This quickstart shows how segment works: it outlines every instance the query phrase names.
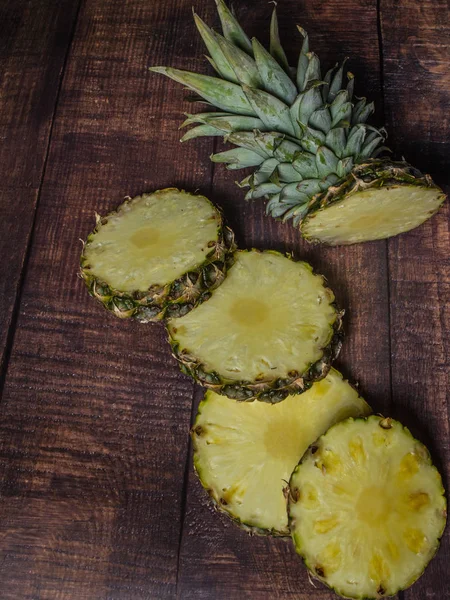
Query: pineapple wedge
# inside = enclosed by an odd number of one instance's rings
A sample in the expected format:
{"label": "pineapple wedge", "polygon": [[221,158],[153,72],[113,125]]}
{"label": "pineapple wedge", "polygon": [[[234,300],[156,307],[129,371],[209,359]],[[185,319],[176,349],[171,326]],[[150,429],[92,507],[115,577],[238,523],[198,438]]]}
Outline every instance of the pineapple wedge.
{"label": "pineapple wedge", "polygon": [[217,392],[239,400],[257,399],[273,403],[281,401],[290,394],[298,394],[309,388],[314,381],[325,377],[341,345],[341,312],[336,308],[334,294],[325,285],[323,277],[313,274],[311,266],[304,262],[296,262],[276,251],[236,251],[235,261],[222,285],[212,293],[211,298],[183,317],[170,319],[167,324],[172,349],[183,370],[201,384]]}
{"label": "pineapple wedge", "polygon": [[190,194],[173,188],[168,188],[127,200],[114,212],[103,218],[98,216],[95,230],[89,235],[83,249],[80,274],[88,286],[90,294],[102,303],[107,309],[120,318],[132,317],[142,322],[156,321],[168,316],[177,316],[185,314],[195,306],[209,297],[210,292],[222,283],[232,259],[235,248],[233,233],[223,225],[221,213],[203,196]]}
{"label": "pineapple wedge", "polygon": [[197,416],[191,433],[194,447],[194,467],[203,486],[208,492],[218,509],[224,512],[242,527],[250,532],[285,536],[289,534],[285,495],[283,491],[296,464],[310,444],[335,423],[350,416],[368,415],[371,409],[353,387],[343,379],[341,374],[331,368],[328,375],[300,396],[290,396],[276,405],[258,402],[249,403],[232,401],[211,391],[207,392],[199,407]]}
{"label": "pineapple wedge", "polygon": [[393,595],[413,584],[436,552],[446,523],[446,501],[441,478],[424,445],[412,437],[408,429],[398,422],[378,416],[371,416],[365,419],[350,418],[335,425],[310,448],[291,476],[288,511],[291,531],[296,550],[314,576],[346,598],[377,598]]}

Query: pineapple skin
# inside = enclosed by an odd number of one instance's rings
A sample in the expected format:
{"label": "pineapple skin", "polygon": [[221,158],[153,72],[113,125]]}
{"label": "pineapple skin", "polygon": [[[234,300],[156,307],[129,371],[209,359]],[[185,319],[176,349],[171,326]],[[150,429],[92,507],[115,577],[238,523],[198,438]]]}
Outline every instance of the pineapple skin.
{"label": "pineapple skin", "polygon": [[[84,251],[86,247],[103,225],[107,223],[110,216],[119,214],[122,208],[141,198],[140,196],[132,199],[128,197],[115,211],[103,217],[96,215],[96,227],[89,235],[84,243],[80,261],[80,270],[79,274],[86,284],[90,295],[99,301],[110,312],[122,319],[132,318],[143,323],[160,321],[166,318],[182,316],[210,297],[211,291],[220,285],[226,276],[227,269],[233,264],[233,254],[236,248],[234,234],[231,229],[224,225],[222,214],[218,207],[214,207],[220,217],[217,233],[217,242],[206,257],[206,260],[177,279],[163,286],[155,285],[144,291],[125,292],[115,289],[104,281],[94,276],[88,267],[89,263]],[[152,193],[163,196],[166,192],[175,192],[182,191],[175,188],[166,188]]]}
{"label": "pineapple skin", "polygon": [[444,192],[434,183],[429,175],[425,175],[405,161],[394,161],[384,157],[377,159],[370,159],[356,166],[348,176],[324,192],[316,195],[310,200],[305,213],[298,224],[303,237],[310,243],[327,243],[322,240],[310,236],[302,229],[318,211],[324,210],[331,205],[347,198],[350,194],[370,188],[379,188],[400,185],[407,185],[436,190],[441,193],[441,202],[432,213],[435,214],[446,199]]}
{"label": "pineapple skin", "polygon": [[[424,564],[422,571],[415,577],[410,580],[406,585],[394,591],[390,591],[388,596],[383,589],[376,596],[368,597],[365,595],[346,595],[334,587],[330,586],[317,570],[315,565],[311,564],[303,553],[301,548],[295,543],[294,534],[294,521],[290,509],[293,503],[298,501],[299,490],[296,487],[293,481],[298,470],[302,464],[311,454],[315,454],[319,442],[330,430],[344,423],[340,422],[332,426],[328,431],[309,447],[300,460],[293,472],[286,490],[288,500],[287,504],[288,520],[296,553],[299,555],[308,571],[310,577],[320,582],[341,597],[350,600],[378,600],[383,597],[390,597],[409,588],[421,577],[439,549],[441,540],[444,533],[447,522],[447,500],[444,486],[439,473],[440,483],[440,488],[444,502],[444,521],[442,529],[434,547],[433,552],[428,562]],[[345,421],[361,422],[378,421],[379,426],[383,429],[390,429],[393,423],[400,424],[389,417],[386,418],[381,415],[370,415],[366,417],[351,417]],[[414,437],[406,426],[402,425],[403,431],[421,450],[426,459],[427,464],[434,467],[437,470],[433,463],[429,452],[425,445],[423,444]]]}
{"label": "pineapple skin", "polygon": [[[180,349],[178,341],[169,334],[168,339],[174,358],[178,361],[181,371],[192,378],[200,385],[212,390],[216,393],[240,401],[252,401],[257,400],[273,404],[283,401],[288,395],[299,394],[309,389],[314,382],[324,378],[328,373],[333,362],[338,356],[342,346],[344,336],[343,325],[343,319],[344,311],[339,309],[335,301],[332,305],[336,311],[336,318],[332,326],[332,335],[329,343],[323,350],[323,356],[317,361],[310,365],[309,369],[300,375],[296,373],[291,377],[274,379],[270,381],[244,381],[227,380],[223,378],[216,372],[208,371],[207,367],[196,357]],[[291,255],[271,250],[270,252],[287,258],[295,262]]]}

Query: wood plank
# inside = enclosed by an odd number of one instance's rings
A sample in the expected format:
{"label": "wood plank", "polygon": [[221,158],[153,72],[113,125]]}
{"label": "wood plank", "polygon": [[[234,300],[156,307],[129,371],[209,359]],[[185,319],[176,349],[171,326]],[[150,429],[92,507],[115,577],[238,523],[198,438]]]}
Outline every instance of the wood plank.
{"label": "wood plank", "polygon": [[[183,34],[184,25],[191,16],[191,2],[92,0],[83,3],[59,100],[20,311],[0,412],[0,594],[3,599],[167,599],[175,596],[183,485],[193,389],[192,381],[182,375],[170,354],[162,325],[142,325],[116,320],[92,300],[77,276],[80,242],[94,225],[94,210],[104,214],[118,205],[125,196],[175,184],[192,190],[209,186],[211,166],[200,158],[213,151],[210,140],[180,149],[178,127],[183,90],[172,90],[169,82],[145,69],[151,63],[173,63],[176,57],[199,55],[199,47]],[[185,58],[184,67],[198,67],[193,59]]]}
{"label": "wood plank", "polygon": [[[242,192],[233,184],[239,173],[229,172],[219,165],[214,170],[213,199],[223,206],[242,247],[272,248],[293,252],[295,256],[310,261],[316,270],[326,275],[340,305],[347,309],[345,324],[347,336],[338,365],[348,377],[361,383],[362,392],[378,412],[390,409],[389,327],[386,264],[386,241],[336,248],[314,247],[305,243],[291,226],[278,223],[264,215],[264,205],[262,201],[244,202]],[[218,600],[232,598],[259,600],[291,598],[309,600],[334,598],[334,594],[319,585],[316,589],[309,583],[306,572],[294,552],[289,541],[250,537],[215,514],[190,467],[187,505],[180,559],[178,597],[183,600],[196,599]],[[309,32],[312,49],[318,53],[326,70],[347,55],[352,57],[347,67],[355,73],[357,94],[380,100],[380,81],[376,2],[347,1],[344,6],[337,0],[312,5],[286,1],[278,6],[281,36],[293,65],[302,40],[294,28],[297,22]],[[272,6],[251,6],[243,2],[235,2],[235,9],[247,32],[267,43],[267,32]],[[342,18],[344,14],[352,14],[352,19]],[[204,156],[199,159],[206,163],[208,157]]]}
{"label": "wood plank", "polygon": [[0,378],[2,374],[8,338],[32,229],[36,205],[43,172],[58,91],[71,34],[76,18],[79,3],[66,0],[56,3],[46,0],[10,0],[2,3],[0,11],[0,113],[0,163],[2,170],[0,185],[0,255],[8,258],[0,263]]}
{"label": "wood plank", "polygon": [[[389,256],[391,292],[392,384],[397,417],[405,422],[418,437],[427,444],[448,488],[450,472],[449,405],[450,305],[450,216],[448,200],[438,214],[418,229],[389,241]],[[450,122],[448,118],[450,86],[449,70],[450,22],[448,3],[444,0],[422,2],[382,0],[381,5],[387,125],[391,135],[390,143],[413,164],[425,172],[431,172],[449,193],[450,153]],[[425,598],[447,598],[450,587],[450,536],[447,528],[440,550],[420,580],[404,594],[405,600],[421,600]]]}

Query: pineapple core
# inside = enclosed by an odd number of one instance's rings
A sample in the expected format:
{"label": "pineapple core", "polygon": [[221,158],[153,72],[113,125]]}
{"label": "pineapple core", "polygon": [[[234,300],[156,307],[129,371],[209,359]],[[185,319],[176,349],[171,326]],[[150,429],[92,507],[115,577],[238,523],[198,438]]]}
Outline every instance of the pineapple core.
{"label": "pineapple core", "polygon": [[232,318],[237,324],[249,327],[257,325],[264,322],[270,314],[270,308],[263,302],[254,298],[244,298],[246,297],[235,300],[230,309],[230,314]]}
{"label": "pineapple core", "polygon": [[374,525],[381,524],[386,518],[390,509],[390,504],[386,495],[386,491],[377,486],[369,486],[360,492],[356,505],[356,516],[362,521],[370,525]]}

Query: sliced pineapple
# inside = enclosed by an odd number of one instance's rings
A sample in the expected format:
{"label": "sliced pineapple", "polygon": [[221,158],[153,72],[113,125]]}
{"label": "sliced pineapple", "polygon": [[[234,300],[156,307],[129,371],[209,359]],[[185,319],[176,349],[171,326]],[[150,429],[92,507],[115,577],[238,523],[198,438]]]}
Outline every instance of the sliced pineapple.
{"label": "sliced pineapple", "polygon": [[212,295],[210,299],[185,316],[168,321],[168,329],[174,353],[184,370],[203,385],[217,392],[239,400],[258,399],[277,403],[291,393],[300,393],[309,387],[312,381],[322,378],[327,372],[331,361],[340,349],[341,314],[336,307],[333,293],[325,286],[323,278],[312,273],[312,269],[307,263],[294,261],[275,251],[237,251],[235,263],[230,269],[226,280]]}
{"label": "sliced pineapple", "polygon": [[[192,433],[194,448],[194,465],[201,482],[219,508],[242,526],[260,533],[271,533],[275,535],[289,535],[285,498],[283,490],[296,464],[310,444],[333,424],[350,416],[368,415],[371,408],[342,377],[340,373],[331,368],[328,375],[300,396],[290,396],[282,402],[275,405],[259,402],[250,403],[232,401],[209,390],[200,405]],[[306,501],[312,509],[319,501],[312,487],[306,494]],[[324,523],[325,528],[331,525]]]}
{"label": "sliced pineapple", "polygon": [[301,223],[301,232],[306,239],[333,245],[342,245],[387,238],[410,230],[420,225],[437,211],[445,199],[445,194],[430,179],[406,163],[378,159],[356,166],[351,175],[322,194],[317,195],[311,202]]}
{"label": "sliced pineapple", "polygon": [[[292,536],[296,549],[312,573],[342,596],[350,598],[377,598],[393,595],[411,585],[422,573],[436,551],[446,523],[446,501],[441,477],[431,462],[427,449],[399,422],[377,416],[371,416],[365,419],[350,418],[335,425],[311,447],[293,473],[290,482],[289,517]],[[310,502],[311,493],[318,500],[314,503]]]}
{"label": "sliced pineapple", "polygon": [[232,232],[223,226],[220,212],[205,197],[170,188],[127,200],[114,212],[103,218],[98,217],[96,229],[90,234],[84,247],[81,259],[81,275],[88,286],[90,293],[108,309],[121,318],[135,317],[142,322],[160,320],[163,316],[184,314],[206,298],[210,292],[222,282],[235,247]]}

